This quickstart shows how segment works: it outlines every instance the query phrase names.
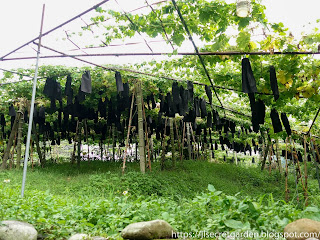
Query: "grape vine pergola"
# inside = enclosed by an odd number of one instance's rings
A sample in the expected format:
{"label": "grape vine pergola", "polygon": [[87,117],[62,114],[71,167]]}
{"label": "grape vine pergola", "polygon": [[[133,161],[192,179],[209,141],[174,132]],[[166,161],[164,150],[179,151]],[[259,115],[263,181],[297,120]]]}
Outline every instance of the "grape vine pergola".
{"label": "grape vine pergola", "polygon": [[[275,108],[293,116],[289,120],[301,119],[302,125],[294,132],[296,141],[306,141],[306,137],[318,138],[319,130],[316,122],[320,109],[317,104],[320,99],[318,92],[320,85],[319,75],[320,71],[320,61],[314,56],[319,54],[320,35],[316,30],[299,40],[295,39],[282,23],[269,23],[264,14],[264,8],[257,0],[253,0],[251,15],[245,18],[240,18],[235,15],[235,3],[229,4],[220,1],[190,0],[181,2],[173,0],[157,1],[145,0],[145,5],[129,11],[125,11],[117,0],[104,0],[69,20],[29,41],[10,52],[0,58],[0,62],[40,59],[73,59],[106,71],[117,72],[136,78],[159,80],[158,85],[164,87],[163,91],[167,91],[172,82],[178,82],[185,85],[189,81],[200,87],[209,86],[213,91],[216,100],[208,99],[211,111],[222,111],[222,115],[227,118],[227,112],[236,116],[237,121],[244,119],[252,119],[249,108],[249,99],[241,90],[241,79],[240,62],[245,57],[249,57],[257,80],[257,89],[255,93],[270,109]],[[138,56],[167,57],[163,62],[151,62],[125,67],[96,63],[97,59],[113,56],[119,57]],[[55,37],[54,33],[63,31],[66,36],[63,41],[68,43],[74,49],[57,50],[53,45],[57,45],[61,38],[59,34],[59,41],[48,46],[41,41],[46,37]],[[270,89],[268,65],[276,66],[280,95],[280,99],[276,102]],[[35,73],[23,69],[11,70],[0,68],[5,72],[27,78],[37,80],[37,67]],[[270,120],[266,120],[266,127],[261,126],[261,133],[272,138],[287,138],[285,133],[278,134],[273,132]],[[146,51],[126,51],[112,52],[109,48],[116,47],[134,46],[138,44],[145,45]],[[16,53],[22,49],[31,48],[38,45],[37,58],[31,54],[22,57]],[[80,26],[78,33],[67,31],[63,28],[77,21]],[[27,152],[29,147],[33,115],[33,105],[31,103],[27,147]],[[313,159],[319,159],[316,142],[309,139],[310,145],[313,150]],[[128,42],[129,37],[141,38],[141,42]],[[108,8],[110,1],[120,10],[116,11]],[[191,47],[193,51],[179,51],[185,45]],[[2,87],[22,81],[3,82]],[[160,51],[152,50],[157,44],[163,46]],[[28,159],[28,152],[25,153],[25,173]],[[127,41],[123,43],[112,43],[120,39]],[[46,78],[49,74],[42,72],[41,78]],[[271,142],[265,148],[268,153]],[[33,100],[35,97],[36,84],[34,89]],[[172,129],[174,121],[169,121]],[[233,101],[237,97],[238,105]],[[264,154],[264,163],[268,154]],[[199,97],[206,95],[200,92]],[[233,27],[233,33],[228,33]],[[40,55],[40,50],[46,53]],[[90,17],[83,19],[90,13]],[[94,61],[89,58],[96,57]],[[96,14],[91,14],[94,9]],[[314,135],[310,135],[313,129]]]}

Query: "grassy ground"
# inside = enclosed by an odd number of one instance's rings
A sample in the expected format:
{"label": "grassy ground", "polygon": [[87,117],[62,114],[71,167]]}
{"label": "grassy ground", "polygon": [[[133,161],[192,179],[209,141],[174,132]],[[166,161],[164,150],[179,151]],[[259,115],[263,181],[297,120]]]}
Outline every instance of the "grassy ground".
{"label": "grassy ground", "polygon": [[[274,170],[270,175],[268,171],[261,172],[258,167],[248,167],[231,164],[217,163],[209,163],[201,161],[190,161],[178,162],[175,168],[168,169],[164,171],[159,171],[159,164],[152,165],[152,171],[147,171],[145,175],[139,174],[139,167],[138,163],[128,163],[125,176],[121,175],[121,164],[112,162],[100,162],[82,162],[79,168],[68,163],[60,164],[52,164],[42,169],[37,167],[28,171],[26,190],[36,189],[49,192],[56,195],[87,195],[101,197],[109,195],[111,193],[120,193],[127,191],[136,196],[142,195],[147,196],[153,195],[164,196],[192,198],[207,189],[208,184],[212,184],[219,190],[231,195],[241,192],[241,196],[258,196],[267,193],[272,193],[276,199],[284,199],[284,177]],[[21,170],[12,170],[0,173],[1,179],[11,179],[11,185],[21,186],[22,174]],[[294,192],[294,181],[291,179],[290,183],[291,191]]]}
{"label": "grassy ground", "polygon": [[[320,210],[316,207],[308,209],[303,208],[303,198],[300,193],[300,203],[296,203],[295,186],[294,178],[292,173],[289,180],[290,196],[293,201],[288,204],[284,203],[284,178],[276,170],[270,174],[266,171],[261,172],[258,167],[247,167],[239,165],[222,163],[211,163],[200,161],[177,162],[176,167],[160,171],[157,164],[152,164],[152,171],[143,175],[139,173],[139,163],[127,163],[126,174],[122,176],[120,163],[104,162],[81,162],[80,168],[72,166],[68,163],[60,164],[51,164],[43,168],[29,168],[27,176],[26,192],[24,200],[19,197],[22,178],[22,169],[5,171],[0,172],[0,219],[16,219],[28,221],[36,226],[40,233],[46,235],[48,239],[66,239],[74,232],[85,232],[95,235],[101,235],[119,238],[119,231],[131,222],[150,220],[159,218],[167,221],[179,231],[187,232],[204,230],[209,231],[242,231],[246,230],[258,231],[270,229],[282,231],[284,225],[295,219],[304,216],[320,220]],[[310,205],[319,206],[319,194],[315,180],[309,178],[310,198]],[[10,179],[10,183],[4,183],[5,179]]]}

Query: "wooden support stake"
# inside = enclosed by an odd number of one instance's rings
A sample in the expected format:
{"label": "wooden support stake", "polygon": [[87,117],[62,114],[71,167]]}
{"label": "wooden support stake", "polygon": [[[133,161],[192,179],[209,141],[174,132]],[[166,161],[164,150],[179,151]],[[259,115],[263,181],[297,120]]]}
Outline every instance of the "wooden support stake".
{"label": "wooden support stake", "polygon": [[175,151],[174,130],[173,126],[174,124],[174,118],[170,118],[169,120],[170,128],[170,132],[171,144],[172,160],[173,167],[175,167],[176,163]]}
{"label": "wooden support stake", "polygon": [[285,168],[285,201],[288,202],[289,202],[289,198],[288,183],[288,162],[287,155],[288,151],[287,146],[288,138],[286,138],[286,145],[285,160],[286,167]]}
{"label": "wooden support stake", "polygon": [[165,122],[164,131],[162,141],[162,147],[161,158],[160,167],[161,165],[161,170],[164,170],[165,154],[165,143],[166,139],[165,141],[166,134],[167,120],[168,120],[166,117]]}
{"label": "wooden support stake", "polygon": [[[183,126],[183,132],[181,142],[181,146],[180,161],[184,160],[183,159],[184,153],[183,154],[184,145],[185,131],[186,125],[184,121]],[[190,154],[191,156],[191,153]]]}
{"label": "wooden support stake", "polygon": [[141,99],[142,103],[143,115],[144,118],[145,132],[146,146],[147,150],[148,166],[150,172],[151,170],[151,158],[150,149],[148,133],[148,129],[147,122],[146,118],[145,109],[143,98]]}
{"label": "wooden support stake", "polygon": [[139,145],[140,163],[140,171],[143,173],[145,173],[145,142],[144,138],[143,119],[142,100],[142,95],[141,82],[138,82],[136,85],[136,94],[137,98],[136,98],[138,113],[138,127]]}
{"label": "wooden support stake", "polygon": [[177,122],[178,121],[174,120],[175,127],[177,136],[178,148],[179,149],[180,161],[182,158],[182,154],[180,140],[179,142],[180,138],[178,129]]}
{"label": "wooden support stake", "polygon": [[37,152],[41,166],[44,167],[44,166],[46,162],[45,156],[42,155],[39,139],[39,137],[36,127],[35,123],[33,121],[32,126],[33,124],[32,131],[34,136],[34,140],[36,145]]}
{"label": "wooden support stake", "polygon": [[268,153],[271,143],[271,140],[269,143],[269,140],[266,146],[264,143],[265,148],[264,149],[263,158],[261,164],[261,171],[263,171],[265,166],[266,161]]}
{"label": "wooden support stake", "polygon": [[18,128],[19,120],[20,122],[21,113],[18,112],[14,121],[14,122],[9,138],[7,145],[7,147],[5,151],[4,150],[3,160],[1,168],[4,169],[8,168],[7,167],[7,163],[10,153],[11,148],[13,144],[14,138]]}
{"label": "wooden support stake", "polygon": [[24,107],[24,103],[23,99],[20,99],[19,110],[19,111],[21,114],[21,115],[18,126],[18,130],[17,145],[17,156],[16,167],[19,168],[20,168],[21,157],[21,153],[22,131],[24,119],[23,118],[24,113],[23,112]]}
{"label": "wooden support stake", "polygon": [[305,180],[305,206],[308,206],[308,182],[307,167],[307,159],[306,144],[306,137],[304,134],[304,164],[305,170],[304,168],[305,172],[304,170]]}
{"label": "wooden support stake", "polygon": [[[319,188],[320,191],[320,184],[319,169],[318,164],[316,160],[315,149],[314,141],[312,138],[310,142],[311,143],[312,151],[314,160],[314,164],[316,169],[316,174],[318,182]],[[319,155],[318,151],[317,150],[318,157],[320,160]]]}
{"label": "wooden support stake", "polygon": [[134,101],[134,96],[135,92],[133,90],[132,97],[130,110],[129,119],[128,128],[127,133],[126,144],[124,153],[122,169],[122,174],[124,174],[125,170],[126,159],[127,157],[127,153],[129,145],[129,140],[131,128],[132,118],[133,107]]}
{"label": "wooden support stake", "polygon": [[[190,128],[191,132],[190,130],[191,134],[191,135],[195,144],[195,146],[197,146],[197,142],[193,133],[193,129],[190,121],[189,123]],[[198,156],[199,146],[198,149],[193,152],[196,152],[196,157],[198,160]]]}
{"label": "wooden support stake", "polygon": [[75,156],[76,148],[77,145],[76,144],[77,140],[76,142],[78,131],[79,125],[79,121],[77,121],[76,130],[76,132],[74,138],[74,146],[71,158],[71,164],[74,164],[75,160]]}
{"label": "wooden support stake", "polygon": [[78,154],[77,161],[77,166],[80,167],[81,157],[80,158],[81,150],[81,143],[82,127],[82,122],[80,121],[78,121],[79,125],[77,137]]}
{"label": "wooden support stake", "polygon": [[278,167],[279,168],[280,176],[281,176],[282,169],[280,156],[279,149],[279,141],[280,140],[276,139],[276,156]]}
{"label": "wooden support stake", "polygon": [[187,140],[188,150],[189,160],[193,159],[192,158],[192,154],[191,139],[190,133],[191,129],[190,131],[190,126],[188,122],[186,123],[184,123],[187,129]]}

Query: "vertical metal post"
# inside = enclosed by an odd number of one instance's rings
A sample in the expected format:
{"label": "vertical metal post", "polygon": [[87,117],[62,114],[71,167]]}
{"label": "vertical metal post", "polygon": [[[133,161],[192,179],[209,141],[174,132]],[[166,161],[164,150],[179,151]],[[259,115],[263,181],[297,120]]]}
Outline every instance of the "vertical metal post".
{"label": "vertical metal post", "polygon": [[24,197],[24,193],[26,178],[27,170],[27,166],[29,155],[30,143],[32,127],[34,109],[34,105],[36,92],[37,79],[38,75],[38,68],[40,53],[41,42],[43,25],[45,8],[45,4],[43,4],[42,16],[41,20],[40,33],[38,47],[36,65],[34,78],[33,85],[32,97],[31,102],[29,118],[28,132],[27,137],[26,147],[24,163],[23,175],[21,193],[21,197]]}

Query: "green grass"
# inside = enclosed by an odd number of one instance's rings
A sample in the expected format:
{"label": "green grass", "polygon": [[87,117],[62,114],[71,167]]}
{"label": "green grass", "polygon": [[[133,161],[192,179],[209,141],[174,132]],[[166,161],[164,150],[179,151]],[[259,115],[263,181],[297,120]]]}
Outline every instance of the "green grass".
{"label": "green grass", "polygon": [[[258,168],[221,163],[209,163],[201,161],[178,162],[175,168],[160,171],[157,164],[152,164],[152,172],[148,172],[144,175],[140,173],[138,163],[127,163],[126,174],[122,176],[120,163],[100,162],[82,162],[80,168],[67,163],[61,164],[52,164],[42,168],[28,169],[25,198],[20,197],[22,170],[10,170],[0,172],[0,219],[12,219],[23,220],[34,224],[40,233],[46,235],[48,239],[66,239],[73,233],[85,232],[94,235],[110,236],[115,239],[119,238],[119,233],[128,223],[157,219],[163,219],[169,222],[177,231],[184,232],[205,230],[209,232],[224,231],[282,231],[284,226],[289,222],[301,217],[309,217],[316,220],[320,220],[319,201],[317,186],[314,180],[310,179],[309,183],[312,187],[310,202],[310,207],[306,209],[302,207],[303,201],[299,203],[293,201],[288,204],[284,203],[284,178],[276,171],[270,174],[266,171],[261,172]],[[290,182],[291,199],[295,199],[295,186],[294,179],[290,177]],[[10,179],[10,183],[4,183],[3,179]],[[122,193],[128,191],[127,196]]]}
{"label": "green grass", "polygon": [[[272,193],[276,199],[284,199],[284,177],[280,175],[276,170],[269,175],[268,171],[261,172],[259,168],[239,166],[233,164],[215,163],[209,163],[201,161],[184,161],[183,163],[178,162],[176,167],[170,170],[160,171],[158,164],[153,164],[151,173],[147,170],[145,175],[140,174],[138,163],[127,163],[126,173],[122,177],[121,170],[121,164],[112,162],[82,162],[79,168],[68,163],[60,164],[52,164],[42,169],[40,168],[29,169],[27,175],[27,180],[26,189],[29,190],[35,189],[49,192],[56,195],[87,195],[101,197],[107,196],[111,193],[120,193],[127,191],[136,196],[148,196],[152,195],[189,198],[193,198],[198,194],[206,190],[208,184],[212,184],[219,190],[231,195],[241,192],[240,196],[259,196],[266,193]],[[11,185],[20,186],[22,179],[22,170],[12,170],[8,171],[0,172],[0,179],[11,179]],[[294,182],[292,178],[290,182],[291,191],[293,192]]]}

